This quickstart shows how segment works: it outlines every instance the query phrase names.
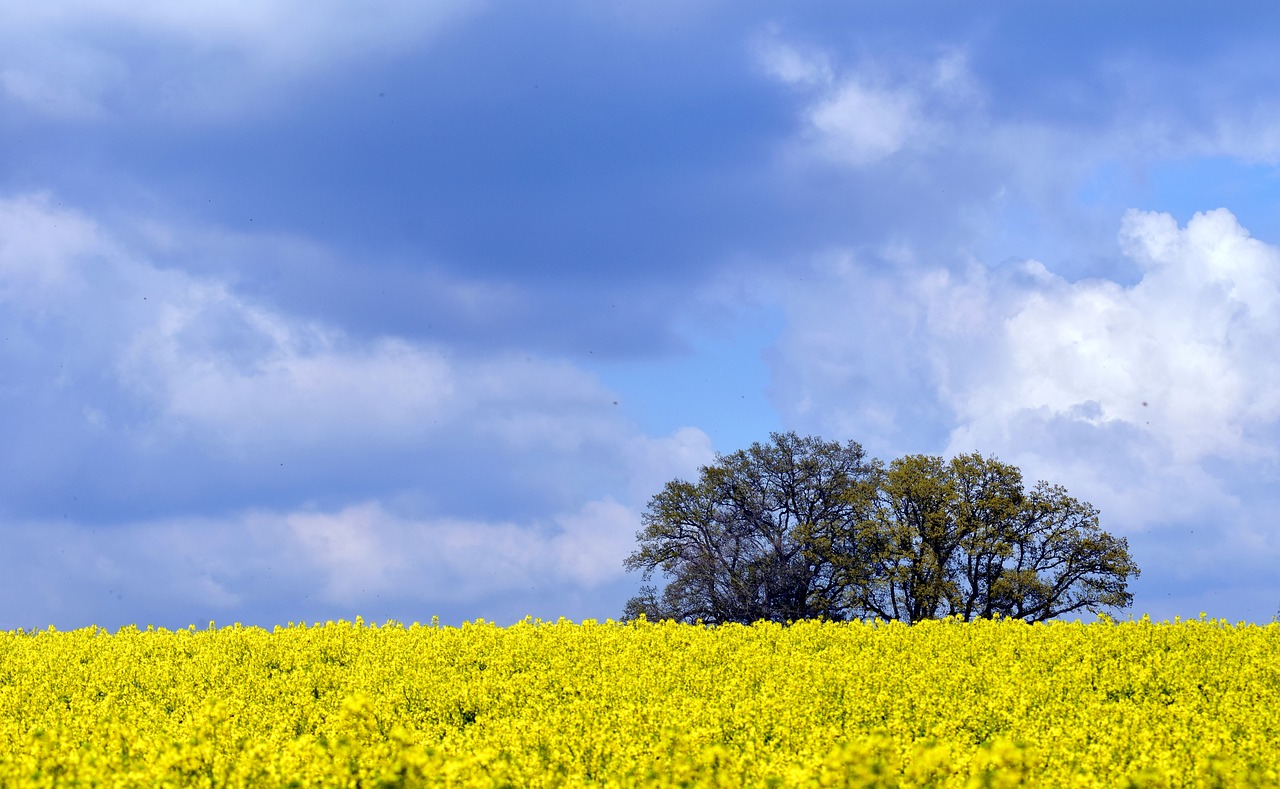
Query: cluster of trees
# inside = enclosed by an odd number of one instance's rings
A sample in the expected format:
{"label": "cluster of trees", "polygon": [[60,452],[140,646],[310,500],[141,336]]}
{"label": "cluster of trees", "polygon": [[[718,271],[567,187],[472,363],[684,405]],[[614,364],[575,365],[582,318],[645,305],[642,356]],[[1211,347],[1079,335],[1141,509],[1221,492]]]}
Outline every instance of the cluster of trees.
{"label": "cluster of trees", "polygon": [[1018,468],[978,454],[959,455],[948,462],[939,457],[912,454],[887,464],[867,458],[861,446],[774,432],[768,445],[757,443],[702,468],[696,482],[672,480],[648,503],[636,549],[625,561],[628,570],[641,572],[647,583],[658,573],[666,582],[662,590],[648,583],[626,606],[624,617],[719,623],[877,617],[910,622],[953,616],[967,620],[998,616],[1040,621],[1076,611],[1126,607],[1133,603],[1127,580],[1139,574],[1126,542],[1100,530],[1096,508],[1069,496],[1063,487],[1042,482],[1027,490]]}

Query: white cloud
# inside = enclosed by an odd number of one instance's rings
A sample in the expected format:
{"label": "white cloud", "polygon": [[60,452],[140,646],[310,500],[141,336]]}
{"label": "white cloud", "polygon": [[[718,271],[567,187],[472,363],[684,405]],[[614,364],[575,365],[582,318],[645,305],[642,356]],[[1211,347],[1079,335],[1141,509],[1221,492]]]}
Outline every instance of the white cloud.
{"label": "white cloud", "polygon": [[961,105],[971,108],[981,102],[980,92],[968,72],[967,59],[960,53],[950,52],[929,65],[900,75],[888,74],[878,65],[840,71],[827,52],[786,43],[773,34],[757,39],[754,54],[766,73],[791,87],[806,100],[799,143],[802,150],[820,158],[856,168],[882,161],[905,149],[914,149],[932,146],[938,123],[929,113]]}
{"label": "white cloud", "polygon": [[85,258],[105,252],[95,223],[78,214],[57,209],[46,195],[31,195],[0,201],[0,300],[22,304],[27,308],[53,308],[61,297],[61,290],[80,280],[72,274],[76,268],[88,264]]}
{"label": "white cloud", "polygon": [[286,514],[275,518],[286,526],[302,556],[322,574],[324,594],[334,602],[370,599],[377,593],[404,595],[430,600],[465,600],[499,593],[568,585],[591,588],[623,576],[622,560],[632,548],[639,520],[636,512],[609,498],[589,501],[576,510],[559,513],[542,522],[490,522],[449,518],[419,519],[399,517],[372,501],[335,512]]}
{"label": "white cloud", "polygon": [[1101,508],[1106,528],[1124,535],[1152,535],[1139,542],[1141,564],[1159,579],[1191,574],[1208,590],[1233,583],[1222,557],[1233,554],[1245,574],[1280,556],[1280,534],[1272,517],[1274,473],[1280,466],[1280,285],[1280,249],[1252,238],[1226,209],[1198,214],[1181,229],[1169,215],[1131,212],[1123,220],[1120,246],[1141,272],[1138,281],[1125,285],[1102,279],[1065,280],[1035,261],[993,269],[975,264],[959,274],[899,259],[896,269],[846,253],[824,256],[799,279],[774,284],[788,315],[788,327],[773,353],[774,399],[790,423],[831,436],[857,439],[885,458],[918,451],[945,455],[977,450],[1019,465],[1030,479],[1049,479]]}
{"label": "white cloud", "polygon": [[631,470],[629,491],[631,500],[637,504],[646,502],[661,491],[666,483],[675,479],[696,480],[700,468],[713,462],[715,453],[709,436],[701,430],[693,427],[683,427],[670,436],[656,438],[643,436],[629,443],[626,449],[627,464]]}
{"label": "white cloud", "polygon": [[334,327],[280,313],[238,295],[223,281],[158,267],[125,250],[86,216],[53,206],[47,197],[24,197],[0,201],[0,299],[14,305],[9,318],[65,328],[64,343],[87,332],[104,357],[94,360],[156,411],[158,430],[180,433],[192,431],[211,443],[243,449],[289,446],[319,448],[415,443],[427,432],[466,422],[467,429],[518,449],[547,448],[564,453],[591,441],[617,442],[625,433],[610,392],[593,376],[563,361],[525,355],[461,358],[442,346],[387,337],[357,342]]}
{"label": "white cloud", "polygon": [[[319,451],[383,444],[417,445],[426,433],[445,429],[488,439],[514,452],[572,454],[592,445],[646,480],[685,472],[711,456],[709,438],[696,428],[683,428],[672,436],[652,438],[634,432],[616,405],[616,396],[597,377],[563,360],[516,353],[465,355],[443,344],[385,337],[356,341],[334,326],[289,315],[237,294],[225,281],[160,267],[122,245],[85,215],[55,206],[44,196],[0,200],[0,301],[9,304],[5,316],[16,326],[40,326],[41,340],[61,345],[28,350],[60,358],[74,346],[78,353],[99,353],[91,364],[144,401],[158,439],[193,433],[207,444],[246,449],[297,446]],[[89,401],[79,409],[99,428],[110,419],[110,412]],[[263,254],[246,242],[234,247],[242,255]]]}
{"label": "white cloud", "polygon": [[93,609],[93,604],[75,598],[105,594],[131,596],[136,614],[165,607],[218,614],[264,604],[263,594],[299,601],[305,598],[346,607],[369,607],[379,598],[409,600],[429,606],[471,601],[505,593],[564,588],[594,589],[623,577],[622,560],[633,547],[640,519],[635,511],[607,497],[539,521],[514,522],[404,517],[371,500],[332,510],[250,510],[217,518],[197,516],[126,524],[97,529],[66,522],[0,526],[8,544],[22,548],[40,561],[15,575],[30,587],[24,597],[32,609],[23,615],[48,617],[46,622]]}
{"label": "white cloud", "polygon": [[1145,436],[1176,462],[1196,462],[1209,457],[1249,457],[1273,452],[1268,443],[1250,436],[1280,420],[1280,362],[1271,351],[1280,336],[1280,250],[1250,237],[1227,210],[1198,214],[1181,230],[1168,215],[1131,212],[1124,220],[1121,246],[1142,272],[1141,279],[1128,287],[1102,278],[1069,282],[1035,261],[995,272],[974,264],[961,274],[909,264],[897,270],[862,262],[856,255],[831,255],[816,264],[817,286],[783,288],[792,320],[780,349],[783,360],[800,366],[783,376],[779,395],[795,409],[828,391],[850,387],[863,380],[884,396],[872,398],[864,407],[882,409],[901,384],[928,385],[958,424],[952,443],[1011,442],[1007,425],[1030,410],[1092,426],[1122,424]]}
{"label": "white cloud", "polygon": [[634,510],[610,499],[587,502],[579,511],[561,515],[555,519],[561,531],[552,540],[556,571],[571,582],[589,587],[622,577],[621,562],[635,547],[635,536],[642,522]]}
{"label": "white cloud", "polygon": [[5,95],[46,115],[65,118],[89,118],[99,114],[100,108],[92,96],[96,87],[76,84],[76,80],[70,79],[65,75],[40,74],[13,68],[7,68],[0,71],[0,95]]}
{"label": "white cloud", "polygon": [[952,402],[963,428],[958,440],[991,439],[1013,415],[1031,408],[1095,425],[1122,423],[1147,436],[1175,463],[1193,463],[1210,456],[1242,459],[1275,449],[1250,437],[1255,430],[1280,420],[1280,362],[1272,352],[1280,336],[1280,251],[1249,237],[1228,211],[1220,210],[1195,216],[1182,231],[1168,215],[1132,213],[1126,217],[1122,234],[1125,249],[1143,270],[1142,280],[1127,288],[1105,280],[1066,281],[1040,272],[1041,285],[1011,310],[1001,335],[992,339],[1008,353],[1000,375],[957,393]]}
{"label": "white cloud", "polygon": [[331,512],[258,513],[252,516],[258,526],[284,530],[279,544],[320,573],[324,597],[336,603],[370,600],[377,594],[406,596],[429,600],[465,600],[506,592],[569,585],[590,589],[623,576],[622,560],[632,548],[640,520],[636,512],[611,498],[588,501],[578,509],[556,514],[541,522],[490,522],[449,518],[421,519],[397,516],[376,502],[367,502]]}
{"label": "white cloud", "polygon": [[429,3],[393,2],[380,5],[375,12],[336,2],[300,2],[296,0],[268,0],[251,4],[230,0],[218,0],[197,5],[177,5],[159,0],[108,7],[98,3],[62,4],[60,16],[41,15],[43,23],[56,27],[74,25],[78,27],[93,23],[144,32],[209,49],[226,49],[247,52],[254,58],[284,64],[296,64],[342,56],[352,51],[396,48],[431,33],[465,9],[466,4],[450,1]]}
{"label": "white cloud", "polygon": [[[1181,206],[1185,191],[1166,192],[1169,173],[1199,183],[1223,166],[1208,157],[1225,157],[1227,166],[1280,161],[1280,112],[1263,84],[1251,75],[1248,64],[1271,58],[1258,52],[1206,52],[1194,60],[1173,62],[1125,55],[1102,57],[1069,76],[1055,68],[1012,74],[984,55],[969,59],[970,44],[960,38],[951,50],[862,47],[820,49],[790,41],[773,29],[751,41],[759,70],[787,88],[795,101],[796,132],[782,147],[784,169],[798,178],[840,178],[830,165],[851,169],[859,180],[844,182],[851,211],[850,229],[859,242],[878,247],[908,239],[945,267],[971,256],[990,261],[1020,258],[1032,253],[1058,266],[1067,276],[1110,274],[1116,212],[1126,206],[1167,199],[1163,206]],[[1239,193],[1239,185],[1211,175],[1207,187]],[[1244,199],[1219,190],[1217,200]]]}
{"label": "white cloud", "polygon": [[135,333],[121,357],[120,370],[130,385],[158,403],[173,428],[195,428],[217,442],[259,448],[281,442],[315,446],[341,442],[369,443],[410,441],[453,412],[457,372],[439,350],[414,346],[389,337],[364,345],[348,342],[341,333],[327,327],[291,320],[239,299],[219,285],[188,283],[188,287],[155,308],[156,322]]}
{"label": "white cloud", "polygon": [[835,75],[829,57],[823,52],[799,47],[781,42],[774,37],[760,39],[756,47],[756,57],[767,73],[787,84],[801,86],[828,86],[834,81]]}
{"label": "white cloud", "polygon": [[[260,88],[363,55],[399,50],[421,43],[458,18],[479,11],[479,4],[444,1],[427,3],[395,2],[380,4],[376,10],[339,3],[280,0],[246,3],[227,0],[196,4],[149,2],[107,4],[85,0],[52,4],[24,4],[7,9],[0,36],[0,87],[11,99],[50,115],[88,117],[102,114],[108,106],[223,113],[254,99]],[[148,95],[122,98],[141,89]],[[156,57],[164,64],[156,70]]]}
{"label": "white cloud", "polygon": [[[342,504],[342,492],[302,486],[303,501],[324,494],[328,507],[260,507],[251,497],[227,500],[220,516],[195,504],[187,515],[122,523],[94,532],[87,525],[35,523],[2,526],[31,544],[52,576],[41,584],[43,609],[59,616],[77,609],[71,589],[98,588],[145,597],[156,583],[166,584],[174,604],[216,609],[261,605],[263,594],[304,595],[309,589],[332,603],[353,604],[381,597],[465,601],[532,587],[593,589],[619,580],[646,502],[670,478],[690,475],[713,457],[709,436],[692,426],[660,438],[635,432],[598,379],[564,361],[527,355],[464,355],[449,347],[389,337],[357,342],[335,327],[297,318],[239,295],[225,282],[158,266],[119,243],[90,219],[37,196],[0,201],[0,315],[10,329],[30,332],[32,344],[0,346],[9,362],[25,354],[64,361],[77,354],[72,372],[43,373],[93,379],[74,406],[83,432],[106,436],[115,426],[108,390],[113,380],[136,398],[131,435],[143,434],[151,452],[214,454],[231,460],[290,456],[323,477],[354,452],[368,464],[399,463],[407,450],[449,464],[452,453],[478,443],[493,455],[488,478],[476,482],[475,492],[554,477],[554,502],[519,519],[485,518],[483,501],[468,518],[435,511],[426,492],[407,515],[382,499],[363,497]],[[31,448],[9,444],[4,451],[16,459]],[[140,470],[120,467],[112,473],[126,479]],[[411,495],[393,486],[387,500]],[[203,483],[212,490],[224,482],[215,476]],[[10,406],[33,409],[19,397]]]}
{"label": "white cloud", "polygon": [[1108,108],[1113,126],[1107,130],[1130,148],[1136,158],[1148,159],[1153,155],[1171,158],[1221,156],[1271,164],[1280,163],[1280,111],[1265,76],[1273,70],[1272,47],[1266,46],[1262,51],[1235,40],[1232,45],[1191,58],[1158,61],[1133,50],[1099,63],[1099,71],[1109,84],[1118,88],[1116,105]]}
{"label": "white cloud", "polygon": [[888,157],[919,136],[923,126],[915,96],[907,90],[881,89],[863,84],[854,79],[847,79],[836,89],[811,108],[807,114],[808,121],[817,137],[817,142],[830,157],[856,166],[872,163]]}
{"label": "white cloud", "polygon": [[[922,450],[937,438],[939,426],[946,417],[936,393],[965,386],[970,376],[981,376],[986,365],[980,350],[989,343],[993,313],[985,270],[976,267],[961,276],[941,269],[928,269],[904,258],[892,266],[858,253],[834,251],[820,255],[803,272],[764,288],[778,294],[788,322],[778,342],[767,354],[772,372],[770,397],[794,427],[859,440],[872,454]],[[972,367],[952,367],[950,360],[962,356],[972,359]]]}

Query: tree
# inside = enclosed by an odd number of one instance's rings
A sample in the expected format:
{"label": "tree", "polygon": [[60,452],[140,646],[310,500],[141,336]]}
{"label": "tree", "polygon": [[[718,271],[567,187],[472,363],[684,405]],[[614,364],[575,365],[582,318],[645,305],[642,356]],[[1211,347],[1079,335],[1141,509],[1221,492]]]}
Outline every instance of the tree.
{"label": "tree", "polygon": [[954,615],[965,620],[999,615],[1041,621],[1075,611],[1126,607],[1133,602],[1127,583],[1140,572],[1128,553],[1128,542],[1101,531],[1096,507],[1070,497],[1064,488],[1041,481],[1027,493],[1018,468],[978,454],[959,455],[947,463],[938,457],[915,455],[894,461],[878,482],[874,517],[863,534],[873,543],[871,568],[855,586],[853,605],[871,615],[911,622]]}
{"label": "tree", "polygon": [[1028,492],[1017,467],[973,453],[946,460],[919,454],[896,460],[887,467],[867,458],[857,443],[839,444],[775,433],[769,446],[756,444],[701,469],[698,483],[672,481],[648,504],[637,550],[625,561],[628,569],[642,571],[647,582],[659,569],[670,581],[661,593],[650,585],[628,603],[625,616],[715,623],[871,616],[912,622],[947,616],[969,619],[1000,616],[1042,621],[1074,611],[1126,607],[1132,603],[1127,581],[1140,573],[1124,541],[1101,531],[1096,507],[1070,497],[1063,487],[1040,482]]}
{"label": "tree", "polygon": [[626,559],[626,568],[641,571],[646,582],[659,570],[669,581],[661,594],[651,585],[627,603],[625,616],[713,623],[796,620],[810,618],[845,619],[850,598],[846,588],[866,559],[853,537],[871,510],[874,473],[861,447],[852,441],[845,445],[774,432],[768,445],[757,443],[700,469],[698,482],[671,481],[650,501],[638,536],[639,548]]}

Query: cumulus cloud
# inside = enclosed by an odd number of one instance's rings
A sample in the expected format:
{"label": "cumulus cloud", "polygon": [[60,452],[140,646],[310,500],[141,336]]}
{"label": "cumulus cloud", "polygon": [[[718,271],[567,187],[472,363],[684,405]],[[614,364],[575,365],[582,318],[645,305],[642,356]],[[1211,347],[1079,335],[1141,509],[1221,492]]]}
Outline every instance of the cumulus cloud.
{"label": "cumulus cloud", "polygon": [[1223,209],[1197,215],[1181,230],[1169,215],[1133,212],[1124,219],[1122,246],[1142,270],[1141,280],[1127,287],[1102,279],[1069,283],[1030,262],[1038,286],[1012,308],[996,341],[1007,351],[999,375],[970,385],[951,400],[964,429],[953,441],[994,440],[1011,417],[1023,411],[1041,409],[1047,417],[1065,417],[1095,426],[1122,424],[1149,436],[1173,463],[1193,463],[1208,457],[1243,458],[1274,453],[1274,447],[1256,433],[1280,420],[1280,364],[1272,351],[1280,335],[1280,250],[1251,238],[1230,213]]}
{"label": "cumulus cloud", "polygon": [[782,284],[789,325],[772,354],[774,400],[795,425],[862,441],[883,457],[921,451],[948,454],[978,450],[1018,464],[1032,478],[1050,479],[1102,508],[1107,527],[1126,535],[1164,535],[1142,543],[1139,559],[1152,559],[1163,578],[1192,574],[1207,589],[1233,582],[1223,567],[1247,575],[1280,554],[1280,538],[1268,510],[1274,497],[1263,494],[1280,463],[1280,361],[1273,350],[1280,341],[1280,249],[1251,237],[1228,210],[1199,213],[1182,228],[1167,214],[1131,212],[1123,219],[1119,246],[1142,274],[1129,285],[1103,279],[1066,280],[1035,261],[995,268],[974,264],[956,273],[898,257],[896,269],[852,254],[828,254],[810,268],[806,285]]}
{"label": "cumulus cloud", "polygon": [[[784,86],[793,103],[794,132],[780,147],[785,172],[799,180],[820,173],[823,182],[846,186],[823,194],[824,202],[847,207],[849,238],[872,249],[906,240],[943,267],[954,268],[968,257],[994,262],[1036,255],[1066,277],[1101,276],[1118,280],[1128,273],[1114,270],[1115,215],[1131,205],[1151,204],[1170,172],[1216,191],[1215,203],[1241,199],[1238,183],[1219,176],[1219,168],[1277,162],[1280,140],[1280,116],[1255,64],[1274,60],[1274,54],[1247,47],[1209,50],[1171,60],[1135,47],[1112,52],[1104,42],[1088,40],[1066,60],[1007,69],[1000,51],[956,35],[930,39],[928,49],[905,50],[862,39],[857,47],[806,44],[822,36],[787,33],[773,26],[750,42],[757,65],[764,77]],[[1197,208],[1180,188],[1154,204],[1185,211]]]}
{"label": "cumulus cloud", "polygon": [[1219,210],[1197,215],[1182,229],[1166,214],[1131,212],[1123,219],[1121,247],[1142,273],[1130,286],[1103,279],[1065,280],[1035,260],[996,270],[975,264],[958,273],[906,262],[901,269],[878,267],[847,254],[825,257],[815,268],[823,282],[819,288],[790,291],[792,322],[779,349],[778,397],[797,415],[812,409],[816,398],[843,389],[860,388],[868,395],[855,407],[834,406],[832,415],[892,440],[910,426],[898,420],[895,392],[923,386],[955,426],[948,439],[949,448],[1019,446],[1027,418],[1048,426],[1062,420],[1082,428],[1132,431],[1172,464],[1193,464],[1212,458],[1253,458],[1275,454],[1267,433],[1280,417],[1280,364],[1270,351],[1280,336],[1280,250],[1251,237],[1228,210]]}

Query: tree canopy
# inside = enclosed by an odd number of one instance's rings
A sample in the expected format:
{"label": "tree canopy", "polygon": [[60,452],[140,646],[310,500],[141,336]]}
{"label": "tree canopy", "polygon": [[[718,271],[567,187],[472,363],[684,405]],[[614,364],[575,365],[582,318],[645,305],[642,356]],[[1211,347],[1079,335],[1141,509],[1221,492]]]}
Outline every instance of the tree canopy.
{"label": "tree canopy", "polygon": [[627,569],[641,572],[646,583],[659,574],[667,582],[662,590],[649,583],[627,604],[624,616],[712,623],[877,617],[913,622],[952,615],[965,619],[999,616],[1041,621],[1075,611],[1126,607],[1132,603],[1127,580],[1139,574],[1125,541],[1101,530],[1096,508],[1070,497],[1064,488],[1041,481],[1028,490],[1017,467],[977,454],[960,455],[948,461],[936,456],[910,455],[886,465],[867,456],[860,445],[774,432],[768,444],[756,443],[700,469],[698,481],[671,480],[648,504],[635,551],[624,561]]}
{"label": "tree canopy", "polygon": [[773,442],[719,457],[716,464],[702,468],[698,482],[671,481],[650,501],[638,539],[641,545],[626,561],[627,569],[643,571],[647,581],[659,569],[670,580],[660,596],[652,586],[627,604],[627,617],[639,615],[714,623],[819,618],[841,619],[849,613],[850,561],[863,547],[849,527],[866,517],[875,473],[859,444],[842,445],[789,434],[774,434]]}

